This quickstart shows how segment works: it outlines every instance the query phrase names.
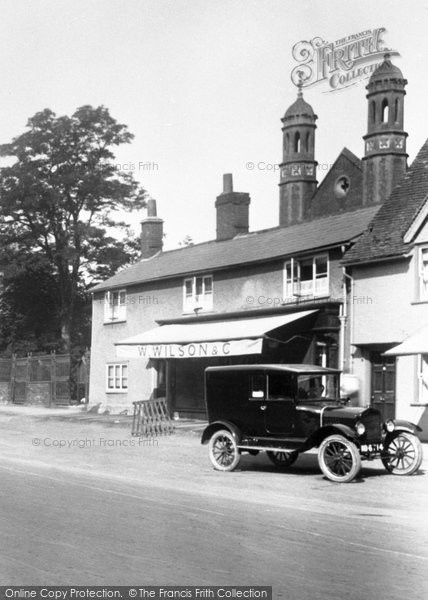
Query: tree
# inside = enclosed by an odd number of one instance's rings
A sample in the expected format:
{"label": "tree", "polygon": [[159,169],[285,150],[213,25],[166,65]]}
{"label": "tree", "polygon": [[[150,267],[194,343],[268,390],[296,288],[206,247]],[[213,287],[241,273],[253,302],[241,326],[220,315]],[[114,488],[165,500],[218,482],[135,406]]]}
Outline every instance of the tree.
{"label": "tree", "polygon": [[[12,261],[13,270],[7,275],[3,295],[16,294],[22,284],[23,273],[28,270],[37,281],[36,290],[40,300],[43,296],[41,282],[55,295],[48,304],[54,329],[56,319],[60,332],[61,350],[74,353],[81,344],[81,331],[82,299],[90,281],[97,281],[111,274],[135,257],[136,249],[127,224],[114,217],[114,211],[141,210],[145,205],[145,191],[133,178],[132,174],[117,169],[114,162],[113,148],[130,142],[133,138],[127,127],[111,117],[106,107],[82,106],[71,116],[57,116],[48,108],[29,119],[26,131],[8,143],[0,146],[0,156],[12,156],[17,160],[10,166],[0,169],[0,235],[3,252],[3,263]],[[40,315],[27,315],[27,319],[36,323]],[[113,234],[115,230],[123,232],[120,240]]]}

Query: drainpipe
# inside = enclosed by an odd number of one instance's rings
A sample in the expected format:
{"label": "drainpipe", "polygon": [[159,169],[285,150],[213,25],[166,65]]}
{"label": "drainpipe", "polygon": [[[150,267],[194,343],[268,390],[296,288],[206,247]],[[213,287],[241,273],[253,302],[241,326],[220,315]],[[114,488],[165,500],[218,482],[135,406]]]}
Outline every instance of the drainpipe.
{"label": "drainpipe", "polygon": [[[341,369],[344,370],[345,360],[345,329],[348,322],[347,295],[346,279],[350,280],[350,291],[351,305],[349,317],[350,323],[350,331],[349,342],[351,347],[353,340],[354,323],[353,306],[353,302],[352,302],[354,287],[354,282],[353,277],[346,272],[346,267],[342,267],[343,279],[342,289],[343,297],[343,308],[341,318],[341,350],[340,354],[341,364]],[[350,352],[349,372],[353,372],[352,365],[352,356]]]}

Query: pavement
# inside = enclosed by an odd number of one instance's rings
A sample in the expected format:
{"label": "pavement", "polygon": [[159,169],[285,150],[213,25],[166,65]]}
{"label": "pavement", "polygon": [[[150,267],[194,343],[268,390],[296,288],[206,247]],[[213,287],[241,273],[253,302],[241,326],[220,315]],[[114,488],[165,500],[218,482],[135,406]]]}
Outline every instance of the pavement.
{"label": "pavement", "polygon": [[[89,410],[88,411],[86,406],[72,406],[64,408],[52,408],[28,406],[19,406],[6,404],[0,405],[0,415],[23,416],[38,418],[44,420],[51,420],[87,423],[87,424],[96,423],[102,424],[110,428],[127,429],[131,430],[133,415],[101,413]],[[173,421],[175,432],[179,434],[201,435],[207,425],[207,421],[196,419],[179,419]],[[428,470],[428,442],[422,443],[423,451],[423,468]],[[309,451],[308,454],[314,454],[318,452],[316,448]]]}
{"label": "pavement", "polygon": [[[101,413],[91,410],[87,410],[87,407],[79,405],[62,408],[50,408],[34,406],[21,406],[6,404],[0,404],[0,416],[3,415],[32,417],[44,420],[54,419],[60,421],[65,421],[87,423],[100,423],[110,427],[125,428],[131,429],[133,416],[128,414],[119,414]],[[194,419],[179,419],[172,422],[177,433],[184,432],[200,434],[208,423],[204,420]]]}

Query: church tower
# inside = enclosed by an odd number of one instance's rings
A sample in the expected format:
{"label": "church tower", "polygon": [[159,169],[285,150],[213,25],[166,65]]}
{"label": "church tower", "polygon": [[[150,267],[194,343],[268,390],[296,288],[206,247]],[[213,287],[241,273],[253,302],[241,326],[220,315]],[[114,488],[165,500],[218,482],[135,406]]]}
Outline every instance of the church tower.
{"label": "church tower", "polygon": [[403,130],[405,86],[407,82],[399,68],[391,63],[389,54],[385,54],[384,60],[373,73],[366,88],[368,92],[368,125],[367,134],[363,137],[365,145],[365,154],[363,158],[363,205],[369,205],[383,203],[389,196],[392,190],[404,174],[407,167],[406,141],[407,133]]}
{"label": "church tower", "polygon": [[283,227],[302,222],[310,216],[311,199],[317,187],[316,172],[316,162],[314,158],[315,148],[315,122],[317,118],[311,106],[303,99],[302,88],[302,82],[299,82],[297,99],[288,109],[282,119],[283,143],[283,161],[280,166],[280,199],[279,224]]}

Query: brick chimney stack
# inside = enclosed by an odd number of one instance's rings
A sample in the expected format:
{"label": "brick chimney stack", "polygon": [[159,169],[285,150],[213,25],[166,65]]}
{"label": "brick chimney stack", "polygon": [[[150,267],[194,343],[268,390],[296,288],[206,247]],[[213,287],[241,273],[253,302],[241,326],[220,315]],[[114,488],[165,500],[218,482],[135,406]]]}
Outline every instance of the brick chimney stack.
{"label": "brick chimney stack", "polygon": [[248,193],[236,192],[233,191],[233,179],[232,174],[228,173],[223,175],[223,191],[217,198],[215,203],[217,216],[216,219],[216,237],[217,241],[230,239],[239,234],[248,233],[249,227],[249,211],[250,197]]}
{"label": "brick chimney stack", "polygon": [[141,253],[141,258],[145,259],[149,258],[162,251],[163,243],[163,220],[157,217],[156,199],[149,199],[147,205],[147,216],[141,223],[141,233],[140,237]]}

